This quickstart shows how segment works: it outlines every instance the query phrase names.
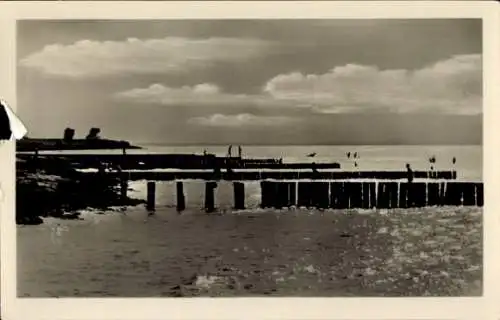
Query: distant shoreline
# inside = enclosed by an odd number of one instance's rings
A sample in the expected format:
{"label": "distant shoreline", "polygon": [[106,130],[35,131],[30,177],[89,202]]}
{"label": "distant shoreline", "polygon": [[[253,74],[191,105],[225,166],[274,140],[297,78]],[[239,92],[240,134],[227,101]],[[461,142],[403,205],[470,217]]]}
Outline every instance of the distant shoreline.
{"label": "distant shoreline", "polygon": [[26,151],[52,151],[75,150],[80,150],[125,149],[142,149],[141,147],[130,144],[131,142],[106,139],[73,139],[69,140],[48,138],[25,138],[17,141],[16,146],[17,151],[25,152]]}

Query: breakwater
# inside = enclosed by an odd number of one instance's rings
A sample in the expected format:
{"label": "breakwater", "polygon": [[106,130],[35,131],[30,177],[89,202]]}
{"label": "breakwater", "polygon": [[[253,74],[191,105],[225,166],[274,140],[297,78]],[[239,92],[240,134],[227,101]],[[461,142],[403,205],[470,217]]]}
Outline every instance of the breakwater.
{"label": "breakwater", "polygon": [[277,182],[263,181],[261,185],[262,193],[262,207],[271,207],[278,208],[294,206],[303,207],[330,208],[339,209],[404,208],[434,206],[483,206],[483,183],[455,182],[416,182],[412,183],[402,182],[292,182],[281,183]]}
{"label": "breakwater", "polygon": [[[261,207],[279,209],[289,207],[300,207],[324,209],[387,209],[438,206],[475,206],[482,207],[484,203],[484,192],[482,183],[468,182],[406,182],[384,181],[375,182],[339,181],[334,182],[302,181],[288,182],[278,181],[261,181]],[[218,182],[208,180],[205,184],[204,207],[207,212],[212,212],[216,209],[215,196],[215,190]],[[240,210],[245,208],[245,184],[241,181],[234,181],[233,185],[234,195],[233,199],[234,209]],[[182,212],[186,207],[186,198],[182,181],[176,181],[176,188],[177,210]],[[155,182],[149,181],[147,185],[147,207],[152,211],[155,207]]]}

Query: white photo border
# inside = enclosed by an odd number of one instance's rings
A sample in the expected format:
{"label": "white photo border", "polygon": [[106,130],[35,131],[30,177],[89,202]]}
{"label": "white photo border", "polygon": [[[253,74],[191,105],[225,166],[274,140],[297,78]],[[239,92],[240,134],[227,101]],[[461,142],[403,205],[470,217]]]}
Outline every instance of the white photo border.
{"label": "white photo border", "polygon": [[469,298],[245,298],[107,298],[103,299],[87,298],[72,299],[40,298],[16,298],[16,289],[15,161],[15,142],[7,142],[0,146],[0,185],[3,189],[4,199],[0,202],[1,242],[1,301],[2,315],[6,320],[107,319],[127,320],[144,319],[300,319],[307,320],[322,319],[499,319],[500,313],[496,306],[498,301],[500,266],[498,259],[500,200],[500,139],[495,124],[500,117],[499,94],[499,40],[498,5],[494,2],[468,1],[401,1],[397,2],[373,1],[342,2],[338,1],[259,1],[181,1],[159,2],[82,1],[68,2],[61,1],[45,2],[12,1],[0,3],[0,96],[8,102],[12,109],[16,111],[16,21],[24,19],[192,19],[277,19],[396,18],[401,19],[428,18],[480,18],[483,22],[483,172],[485,188],[484,225],[484,274],[483,297]]}

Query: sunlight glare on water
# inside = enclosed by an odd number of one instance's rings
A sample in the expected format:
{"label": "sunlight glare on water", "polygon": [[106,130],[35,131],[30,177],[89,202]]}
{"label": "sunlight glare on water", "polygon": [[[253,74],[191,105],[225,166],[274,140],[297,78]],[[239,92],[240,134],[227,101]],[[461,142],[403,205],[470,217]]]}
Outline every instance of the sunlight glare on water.
{"label": "sunlight glare on water", "polygon": [[[180,214],[175,209],[175,182],[156,183],[156,213],[150,214],[142,205],[131,208],[115,208],[113,212],[86,211],[81,214],[82,220],[60,220],[47,217],[44,224],[36,226],[18,226],[18,294],[22,297],[97,297],[114,296],[135,297],[180,296],[394,296],[481,295],[482,291],[482,209],[474,207],[449,207],[397,210],[314,210],[300,209],[260,210],[260,182],[245,182],[246,210],[233,211],[233,193],[231,182],[219,183],[216,192],[217,212],[208,215],[202,210],[204,199],[204,184],[199,181],[184,182],[187,209]],[[459,149],[455,149],[460,166],[468,177],[481,181],[480,148],[459,153]],[[390,152],[382,148],[360,151],[361,159],[378,150],[393,162],[406,163],[413,152]],[[146,194],[146,181],[137,181],[130,184],[131,196],[144,199]],[[299,152],[305,153],[314,147],[307,147]],[[429,146],[429,154],[437,150]]]}

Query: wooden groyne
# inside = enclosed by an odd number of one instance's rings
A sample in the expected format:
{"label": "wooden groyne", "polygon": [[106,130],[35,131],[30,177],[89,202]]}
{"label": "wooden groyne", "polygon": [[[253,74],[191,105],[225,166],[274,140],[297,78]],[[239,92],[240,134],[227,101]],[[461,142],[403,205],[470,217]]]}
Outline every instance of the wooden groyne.
{"label": "wooden groyne", "polygon": [[[413,208],[439,206],[475,206],[482,207],[484,203],[484,192],[482,183],[472,182],[396,182],[392,181],[368,182],[301,182],[261,181],[261,207],[278,209],[290,207],[300,207],[324,209],[380,209]],[[213,212],[216,207],[214,192],[217,187],[217,183],[213,181],[205,182],[205,195],[204,206],[206,212]],[[233,200],[234,208],[238,210],[245,209],[245,187],[243,181],[233,182],[234,195]],[[182,185],[183,182],[177,181],[177,210],[182,212],[186,207]],[[154,208],[155,188],[149,185],[155,182],[148,182],[148,208]]]}
{"label": "wooden groyne", "polygon": [[[277,180],[341,180],[364,179],[389,180],[400,180],[409,178],[407,171],[318,171],[314,172],[311,170],[297,171],[299,170],[283,171],[247,170],[234,170],[231,172],[223,171],[216,173],[210,170],[201,171],[189,170],[179,170],[177,171],[125,171],[121,173],[113,172],[106,173],[106,175],[117,176],[125,175],[130,180],[145,180],[164,181],[185,180],[189,179],[198,180],[264,180],[268,179]],[[453,180],[457,178],[457,171],[413,171],[413,177],[417,179],[449,180]],[[81,174],[94,175],[100,174],[95,172],[87,172]]]}
{"label": "wooden groyne", "polygon": [[371,208],[406,208],[436,206],[483,206],[484,192],[482,183],[466,182],[389,182],[287,182],[261,181],[262,207],[267,208],[278,208],[294,206],[304,207],[344,209]]}

